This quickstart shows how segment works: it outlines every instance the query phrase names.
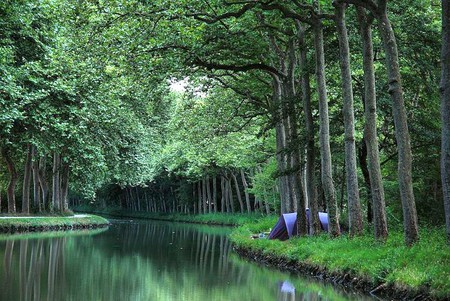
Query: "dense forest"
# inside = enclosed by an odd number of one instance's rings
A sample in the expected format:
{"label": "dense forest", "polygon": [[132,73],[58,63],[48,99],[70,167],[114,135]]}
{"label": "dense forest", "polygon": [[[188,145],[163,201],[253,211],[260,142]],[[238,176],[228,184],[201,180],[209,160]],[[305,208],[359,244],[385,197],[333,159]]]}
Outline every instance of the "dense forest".
{"label": "dense forest", "polygon": [[[0,2],[0,208],[2,213],[63,212],[74,206],[120,207],[125,210],[198,214],[216,212],[258,212],[268,214],[298,211],[299,235],[319,233],[318,211],[328,211],[330,219],[330,236],[338,236],[344,228],[351,235],[361,235],[365,227],[371,229],[376,239],[385,240],[391,227],[403,227],[406,244],[411,245],[419,239],[418,228],[423,225],[445,226],[450,241],[450,42],[448,1],[426,0],[293,0],[206,1],[196,0],[164,1],[126,0],[7,0]],[[311,210],[309,229],[304,208]]]}

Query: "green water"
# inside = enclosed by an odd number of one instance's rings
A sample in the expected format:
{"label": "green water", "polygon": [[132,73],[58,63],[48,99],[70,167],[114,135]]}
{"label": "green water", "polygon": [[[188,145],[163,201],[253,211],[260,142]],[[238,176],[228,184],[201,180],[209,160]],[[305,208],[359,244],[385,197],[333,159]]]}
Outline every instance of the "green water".
{"label": "green water", "polygon": [[230,233],[230,228],[201,226],[177,223],[145,221],[115,220],[110,228],[104,231],[70,232],[30,235],[0,236],[0,300],[150,300],[161,301],[170,300],[205,301],[228,300],[236,301],[245,300],[372,300],[368,297],[337,290],[330,285],[280,272],[247,262],[234,254],[226,235]]}

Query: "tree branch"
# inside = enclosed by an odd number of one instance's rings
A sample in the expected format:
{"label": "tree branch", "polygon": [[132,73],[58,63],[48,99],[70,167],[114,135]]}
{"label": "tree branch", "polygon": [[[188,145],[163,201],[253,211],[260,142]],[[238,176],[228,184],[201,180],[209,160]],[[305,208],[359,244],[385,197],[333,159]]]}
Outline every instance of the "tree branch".
{"label": "tree branch", "polygon": [[376,14],[379,7],[378,6],[373,0],[338,0],[341,2],[351,4],[365,8],[374,14]]}
{"label": "tree branch", "polygon": [[225,70],[239,72],[245,72],[253,70],[258,70],[265,71],[273,75],[278,76],[283,76],[283,74],[273,67],[263,64],[259,63],[255,63],[238,66],[236,65],[229,65],[210,62],[206,62],[197,57],[196,57],[193,62],[195,65],[203,67],[209,70]]}

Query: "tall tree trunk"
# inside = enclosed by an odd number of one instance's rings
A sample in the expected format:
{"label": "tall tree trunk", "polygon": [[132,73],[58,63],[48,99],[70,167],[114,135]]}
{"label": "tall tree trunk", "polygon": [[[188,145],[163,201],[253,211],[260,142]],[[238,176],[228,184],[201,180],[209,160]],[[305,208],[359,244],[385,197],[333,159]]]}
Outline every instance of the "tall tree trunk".
{"label": "tall tree trunk", "polygon": [[373,219],[372,202],[371,183],[370,178],[370,174],[367,161],[367,150],[366,137],[363,137],[362,142],[361,140],[361,145],[358,151],[358,157],[359,163],[364,180],[364,185],[366,189],[367,193],[367,222],[372,225]]}
{"label": "tall tree trunk", "polygon": [[447,242],[450,244],[450,7],[449,0],[442,0],[442,38],[443,40],[441,57],[442,71],[440,88],[441,94],[441,108],[442,130],[441,153],[441,168],[442,186],[444,198],[444,205],[446,221]]}
{"label": "tall tree trunk", "polygon": [[56,152],[55,152],[53,157],[53,161],[52,188],[52,202],[51,211],[55,211],[59,212],[61,210],[60,205],[60,160],[60,154]]}
{"label": "tall tree trunk", "polygon": [[314,39],[316,59],[316,65],[317,87],[319,99],[320,131],[321,172],[322,184],[328,209],[329,223],[329,234],[332,238],[340,235],[339,222],[339,215],[336,201],[335,190],[332,175],[332,166],[330,144],[329,125],[328,108],[327,91],[325,77],[325,67],[323,30],[321,21],[319,19],[314,26]]}
{"label": "tall tree trunk", "polygon": [[226,198],[226,194],[225,179],[223,175],[222,174],[220,178],[221,180],[221,212],[224,213],[225,211]]}
{"label": "tall tree trunk", "polygon": [[214,203],[214,212],[216,213],[218,212],[218,208],[217,191],[217,176],[214,176],[213,181],[213,198],[212,202]]}
{"label": "tall tree trunk", "polygon": [[240,207],[240,212],[243,213],[244,213],[244,206],[242,198],[241,193],[237,179],[234,173],[232,171],[231,174],[233,181],[234,182],[237,196]]}
{"label": "tall tree trunk", "polygon": [[202,181],[200,180],[197,185],[198,197],[198,214],[202,214],[202,190],[201,185]]}
{"label": "tall tree trunk", "polygon": [[46,172],[46,156],[44,155],[40,157],[39,164],[39,182],[42,192],[42,210],[46,210],[47,209],[48,201],[49,189],[47,181]]}
{"label": "tall tree trunk", "polygon": [[62,164],[61,181],[61,207],[62,211],[67,212],[69,208],[68,207],[68,198],[69,178],[69,173],[70,169],[69,167],[69,163],[65,162]]}
{"label": "tall tree trunk", "polygon": [[248,184],[246,180],[244,170],[242,169],[240,169],[240,172],[243,185],[244,189],[245,198],[246,202],[247,210],[248,213],[251,213],[251,208],[250,199],[248,191]]}
{"label": "tall tree trunk", "polygon": [[345,14],[346,4],[334,2],[335,8],[335,19],[337,27],[340,53],[340,65],[342,82],[344,126],[345,132],[345,156],[346,182],[348,203],[349,219],[349,232],[350,236],[358,235],[359,236],[363,234],[363,228],[362,215],[359,194],[359,189],[357,173],[355,137],[354,120],[353,93],[351,73],[350,62],[350,54],[347,30],[345,19]]}
{"label": "tall tree trunk", "polygon": [[[232,188],[231,179],[227,179],[228,198],[228,204],[232,213],[234,213],[234,205],[233,192]],[[229,213],[228,209],[227,210]]]}
{"label": "tall tree trunk", "polygon": [[2,155],[6,163],[8,171],[10,175],[10,180],[7,189],[8,212],[9,213],[15,213],[16,211],[15,198],[15,187],[17,182],[18,176],[15,166],[15,165],[10,156],[10,150],[5,148],[2,148]]}
{"label": "tall tree trunk", "polygon": [[27,149],[27,155],[24,170],[23,186],[22,195],[22,213],[29,214],[30,212],[30,191],[32,167],[32,146],[28,144]]}
{"label": "tall tree trunk", "polygon": [[205,177],[203,177],[202,182],[202,199],[203,213],[207,214],[205,213],[209,212],[207,210],[207,198],[206,185],[206,181]]}
{"label": "tall tree trunk", "polygon": [[208,213],[211,213],[212,211],[212,200],[210,180],[209,176],[207,176],[205,181],[206,183],[207,200],[208,204]]}
{"label": "tall tree trunk", "polygon": [[33,184],[33,196],[34,194],[33,202],[33,206],[35,210],[41,211],[41,207],[40,204],[41,202],[40,197],[39,176],[39,162],[37,150],[37,147],[33,145],[32,148],[32,164]]}
{"label": "tall tree trunk", "polygon": [[283,112],[282,88],[281,83],[279,78],[274,76],[273,79],[273,101],[275,108],[275,112],[273,113],[273,117],[276,123],[275,127],[276,145],[276,154],[279,182],[281,212],[284,213],[288,212],[289,203],[291,198],[290,194],[289,181],[287,174],[287,146],[285,145],[287,132],[285,130]]}
{"label": "tall tree trunk", "polygon": [[403,91],[399,64],[398,51],[394,32],[387,14],[386,0],[380,0],[377,17],[380,34],[383,42],[386,58],[386,65],[389,82],[389,93],[391,96],[393,108],[393,114],[398,154],[398,176],[400,187],[400,194],[402,202],[404,225],[405,241],[407,245],[412,245],[419,239],[417,215],[412,182],[412,156],[409,131],[408,129],[406,109],[404,104]]}
{"label": "tall tree trunk", "polygon": [[300,56],[299,60],[300,70],[300,76],[302,95],[302,100],[305,119],[306,135],[306,172],[305,170],[306,178],[306,194],[308,199],[306,201],[310,210],[309,225],[309,235],[315,235],[320,233],[320,223],[318,217],[318,208],[317,191],[316,187],[317,183],[316,179],[315,162],[316,153],[315,140],[315,132],[313,118],[312,114],[311,97],[310,72],[308,69],[307,52],[307,46],[305,40],[305,29],[300,22],[297,22],[297,27],[299,35]]}
{"label": "tall tree trunk", "polygon": [[367,148],[370,182],[373,210],[374,237],[378,240],[386,240],[388,235],[387,221],[386,214],[384,192],[381,173],[376,122],[377,117],[376,108],[376,94],[375,81],[374,60],[372,36],[372,31],[371,26],[372,20],[369,20],[363,8],[357,6],[357,13],[362,41],[363,57],[364,78],[365,94],[364,92],[365,112],[365,120],[364,137]]}

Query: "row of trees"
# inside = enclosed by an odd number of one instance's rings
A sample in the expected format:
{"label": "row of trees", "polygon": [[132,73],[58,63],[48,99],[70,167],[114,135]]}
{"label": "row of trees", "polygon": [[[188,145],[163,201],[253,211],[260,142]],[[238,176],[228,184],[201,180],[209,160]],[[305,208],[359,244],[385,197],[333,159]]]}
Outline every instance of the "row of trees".
{"label": "row of trees", "polygon": [[[99,188],[113,184],[124,190],[114,196],[109,193],[96,194],[104,205],[120,204],[132,210],[196,212],[231,211],[250,211],[261,207],[265,213],[299,211],[299,235],[319,233],[320,226],[316,217],[319,210],[327,210],[330,217],[330,236],[340,236],[340,219],[346,220],[351,235],[362,235],[365,220],[373,224],[375,239],[385,240],[388,234],[388,214],[403,218],[406,244],[412,245],[418,238],[418,216],[432,220],[436,214],[443,220],[442,199],[446,199],[447,225],[450,234],[448,195],[448,111],[445,106],[447,97],[446,20],[448,11],[433,2],[371,0],[307,1],[180,1],[174,4],[163,1],[92,1],[50,0],[24,3],[10,0],[1,6],[5,30],[1,35],[2,108],[0,121],[2,125],[0,146],[4,164],[0,168],[1,187],[8,187],[9,212],[13,212],[17,165],[22,167],[22,211],[26,213],[32,177],[35,209],[66,210],[69,178],[72,194],[82,192],[92,199]],[[442,78],[442,123],[436,119],[439,110],[438,78]],[[310,207],[312,219],[307,230],[305,207]],[[441,68],[438,55],[442,40],[443,44]],[[439,152],[442,156],[441,174],[439,170]]]}

